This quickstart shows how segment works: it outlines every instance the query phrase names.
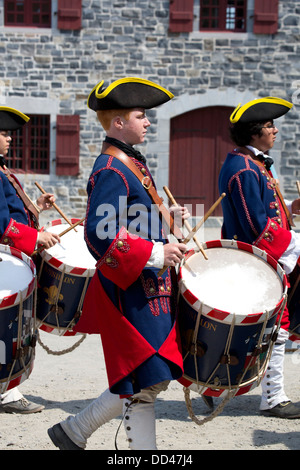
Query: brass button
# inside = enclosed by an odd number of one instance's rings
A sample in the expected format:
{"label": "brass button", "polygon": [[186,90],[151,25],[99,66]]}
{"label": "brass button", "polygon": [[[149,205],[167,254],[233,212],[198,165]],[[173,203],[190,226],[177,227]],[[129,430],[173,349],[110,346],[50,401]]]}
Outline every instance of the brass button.
{"label": "brass button", "polygon": [[109,256],[107,259],[106,257],[106,263],[109,264],[113,261],[112,260]]}
{"label": "brass button", "polygon": [[164,292],[165,290],[163,286],[161,286],[160,289],[161,292]]}
{"label": "brass button", "polygon": [[152,287],[150,287],[149,291],[151,292],[149,293],[154,293],[155,291],[156,290]]}
{"label": "brass button", "polygon": [[171,287],[169,285],[167,288],[168,293],[169,292],[171,291]]}
{"label": "brass button", "polygon": [[236,240],[239,238],[237,237],[239,236],[235,235],[232,237]]}
{"label": "brass button", "polygon": [[280,213],[280,211],[278,210],[276,210],[276,214],[279,215]]}
{"label": "brass button", "polygon": [[123,241],[119,240],[117,243],[117,245],[120,249],[121,246],[122,248],[124,244]]}
{"label": "brass button", "polygon": [[281,223],[281,219],[279,217],[277,220],[279,224]]}
{"label": "brass button", "polygon": [[265,239],[266,238],[270,235],[269,234],[267,231],[264,235]]}
{"label": "brass button", "polygon": [[144,168],[142,168],[141,171],[143,174],[146,174],[146,169]]}

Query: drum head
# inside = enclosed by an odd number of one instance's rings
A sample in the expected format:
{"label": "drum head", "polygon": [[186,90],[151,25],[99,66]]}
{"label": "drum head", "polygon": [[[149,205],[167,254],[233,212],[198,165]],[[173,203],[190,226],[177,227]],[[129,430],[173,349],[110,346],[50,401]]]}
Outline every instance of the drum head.
{"label": "drum head", "polygon": [[[84,238],[84,228],[82,225],[78,225],[75,230],[71,230],[61,237],[61,242],[48,249],[41,252],[41,256],[48,261],[52,259],[57,260],[65,267],[67,272],[71,271],[75,274],[73,267],[84,270],[90,270],[95,271],[95,267],[96,261],[87,248]],[[59,234],[70,227],[60,219],[54,221],[43,229],[49,232]],[[54,262],[55,266],[59,269],[59,266]],[[84,275],[84,272],[79,274]],[[76,222],[77,220],[71,222]]]}
{"label": "drum head", "polygon": [[208,260],[205,260],[201,253],[195,253],[188,257],[181,269],[181,276],[182,290],[186,289],[203,304],[215,309],[243,316],[271,310],[277,305],[282,298],[283,292],[282,280],[274,269],[263,259],[252,253],[238,249],[233,249],[221,247],[214,247],[207,250]]}

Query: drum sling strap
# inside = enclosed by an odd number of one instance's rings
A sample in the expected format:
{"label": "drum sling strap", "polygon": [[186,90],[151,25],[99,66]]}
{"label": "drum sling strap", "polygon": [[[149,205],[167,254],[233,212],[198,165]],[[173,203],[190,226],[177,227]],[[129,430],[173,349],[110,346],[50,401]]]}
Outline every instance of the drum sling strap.
{"label": "drum sling strap", "polygon": [[108,144],[104,141],[102,149],[102,153],[110,155],[116,158],[122,162],[139,180],[144,188],[147,192],[154,203],[157,207],[161,215],[171,232],[179,241],[184,239],[183,235],[179,227],[175,223],[173,218],[167,209],[163,204],[163,200],[158,194],[154,186],[150,177],[142,174],[141,172],[131,159],[122,151],[116,147]]}
{"label": "drum sling strap", "polygon": [[38,229],[39,224],[38,223],[39,216],[38,214],[38,210],[34,204],[22,189],[7,167],[0,161],[0,171],[5,174],[11,184],[12,184],[18,195],[22,201],[25,207],[29,212],[32,220],[34,224],[34,228]]}
{"label": "drum sling strap", "polygon": [[[275,187],[274,188],[280,201],[285,214],[288,222],[289,228],[290,229],[294,225],[291,214],[290,213],[285,203],[282,195],[279,188],[278,184],[274,179],[274,183]],[[255,156],[253,152],[245,147],[242,147],[238,149],[242,153],[251,157],[257,165],[266,169],[263,162],[259,158]]]}

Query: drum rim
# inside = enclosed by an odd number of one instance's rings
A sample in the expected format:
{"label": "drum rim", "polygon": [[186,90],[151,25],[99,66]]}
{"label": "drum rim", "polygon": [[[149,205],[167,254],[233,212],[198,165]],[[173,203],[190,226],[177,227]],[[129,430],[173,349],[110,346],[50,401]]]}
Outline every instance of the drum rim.
{"label": "drum rim", "polygon": [[19,259],[25,263],[31,269],[32,275],[32,279],[28,285],[21,290],[20,290],[2,298],[0,298],[0,311],[5,309],[19,304],[22,296],[23,301],[30,297],[34,291],[36,278],[36,268],[35,264],[32,259],[23,252],[18,249],[14,247],[7,245],[0,244],[0,253],[6,253]]}
{"label": "drum rim", "polygon": [[[73,266],[69,264],[63,262],[54,256],[48,253],[46,249],[42,251],[41,250],[40,255],[43,259],[46,262],[54,268],[60,271],[73,276],[84,277],[91,277],[96,273],[96,268],[86,268]],[[47,223],[44,227],[40,230],[43,231],[47,228],[54,226],[67,224],[65,220],[60,218],[61,219],[56,219]],[[81,219],[77,218],[72,218],[70,220],[72,224],[76,223]],[[83,226],[83,223],[81,223],[80,226]],[[95,262],[96,265],[96,259]]]}
{"label": "drum rim", "polygon": [[[233,312],[227,312],[201,302],[188,288],[183,280],[182,271],[182,266],[180,266],[178,277],[179,290],[185,301],[197,312],[202,307],[202,314],[207,317],[215,321],[220,321],[223,323],[231,323],[233,316],[235,317],[236,324],[243,325],[255,324],[264,321],[265,315],[268,314],[270,319],[271,318],[279,313],[287,293],[288,286],[285,272],[276,260],[265,251],[247,243],[234,240],[220,239],[222,240],[216,240],[208,241],[202,244],[204,250],[212,248],[227,248],[237,250],[241,250],[245,252],[256,256],[270,266],[278,276],[282,284],[282,295],[280,299],[277,303],[270,311],[258,312],[238,316]],[[196,249],[190,249],[185,256],[185,260],[186,260],[195,254],[201,253]],[[191,303],[191,298],[196,300]]]}

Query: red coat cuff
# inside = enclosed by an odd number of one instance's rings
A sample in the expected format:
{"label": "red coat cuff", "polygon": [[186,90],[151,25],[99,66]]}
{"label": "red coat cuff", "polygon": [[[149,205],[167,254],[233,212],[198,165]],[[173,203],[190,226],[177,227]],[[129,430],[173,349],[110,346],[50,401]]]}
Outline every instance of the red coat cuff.
{"label": "red coat cuff", "polygon": [[13,219],[11,219],[9,224],[1,238],[0,243],[14,247],[18,249],[23,252],[29,256],[32,254],[35,249],[38,234],[37,230],[21,223],[17,222]]}
{"label": "red coat cuff", "polygon": [[105,277],[113,282],[119,287],[125,291],[132,283],[136,281],[144,268],[151,254],[153,246],[152,242],[141,238],[135,235],[129,234],[123,226],[111,244],[103,257],[97,262],[96,266]]}
{"label": "red coat cuff", "polygon": [[267,225],[254,244],[256,246],[260,249],[266,251],[270,255],[277,261],[282,255],[286,250],[290,243],[291,239],[291,235],[290,231],[283,228],[279,226],[277,222],[268,219]]}

